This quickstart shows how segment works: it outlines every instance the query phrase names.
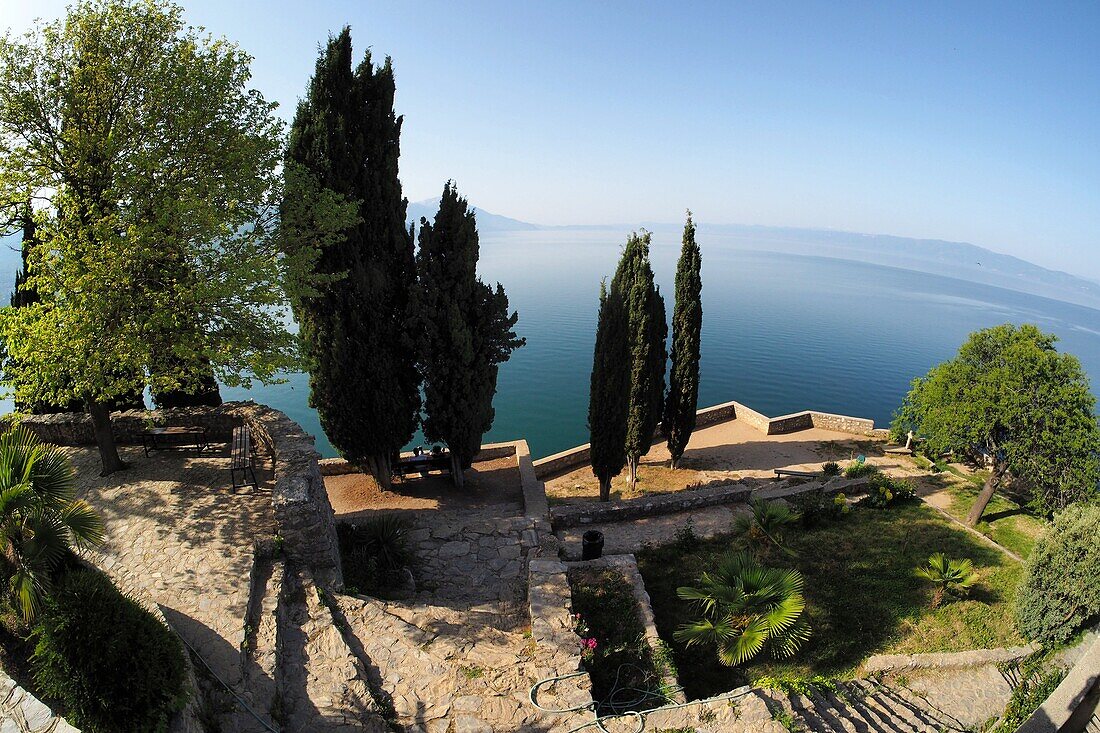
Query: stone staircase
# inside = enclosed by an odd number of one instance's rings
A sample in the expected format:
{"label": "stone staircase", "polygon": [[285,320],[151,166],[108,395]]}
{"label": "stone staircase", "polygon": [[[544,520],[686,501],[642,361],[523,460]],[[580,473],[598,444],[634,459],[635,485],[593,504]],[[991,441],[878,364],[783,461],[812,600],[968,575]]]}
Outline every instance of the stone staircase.
{"label": "stone staircase", "polygon": [[809,694],[787,693],[775,690],[747,689],[735,700],[717,698],[684,708],[654,711],[646,715],[646,731],[693,730],[699,733],[781,733],[789,732],[814,733],[925,733],[971,730],[969,726],[938,709],[923,697],[901,685],[888,685],[873,679],[838,684],[835,688],[817,688]]}

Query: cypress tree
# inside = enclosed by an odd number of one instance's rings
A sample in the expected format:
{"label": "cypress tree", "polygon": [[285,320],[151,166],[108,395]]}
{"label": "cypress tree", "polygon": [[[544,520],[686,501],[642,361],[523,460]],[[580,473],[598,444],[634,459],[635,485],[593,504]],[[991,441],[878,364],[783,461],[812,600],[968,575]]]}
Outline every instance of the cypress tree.
{"label": "cypress tree", "polygon": [[626,429],[630,371],[629,366],[629,346],[624,306],[620,291],[614,288],[609,290],[605,279],[601,282],[598,321],[590,385],[588,424],[590,435],[590,460],[592,469],[599,482],[600,501],[610,500],[611,480],[621,472],[626,462]]}
{"label": "cypress tree", "polygon": [[695,427],[698,396],[700,348],[702,316],[701,293],[701,252],[695,240],[695,227],[689,210],[683,234],[682,247],[675,278],[675,299],[672,322],[671,363],[668,394],[665,405],[662,427],[671,457],[671,466],[676,469]]}
{"label": "cypress tree", "polygon": [[632,234],[628,241],[620,268],[612,282],[612,289],[622,293],[627,321],[630,377],[626,427],[625,450],[631,487],[636,487],[638,465],[641,457],[648,453],[661,416],[664,393],[664,379],[667,355],[665,349],[667,329],[664,301],[655,283],[649,256],[651,234],[643,231],[642,235]]}
{"label": "cypress tree", "polygon": [[[291,294],[310,377],[310,402],[318,411],[325,434],[345,458],[369,471],[384,488],[389,486],[391,457],[411,439],[417,423],[420,401],[414,342],[410,330],[410,297],[416,280],[412,231],[405,228],[406,206],[398,176],[399,141],[402,119],[394,114],[395,80],[390,58],[376,67],[369,52],[353,71],[350,29],[345,27],[320,53],[306,98],[300,103],[291,129],[287,160],[287,194],[281,212],[283,227],[304,235],[287,246],[291,257],[315,246],[315,285]],[[324,237],[310,228],[324,218],[333,193],[342,201],[355,202],[358,221],[316,247]],[[319,192],[316,203],[294,199],[293,192],[303,189],[299,174],[306,176],[305,188]]]}
{"label": "cypress tree", "polygon": [[422,425],[427,440],[446,444],[451,454],[455,484],[462,486],[464,469],[468,469],[480,448],[483,435],[491,428],[495,414],[492,401],[496,391],[498,369],[524,341],[513,332],[519,314],[509,313],[507,296],[499,282],[494,290],[477,278],[476,268],[479,257],[479,240],[475,215],[452,182],[446,183],[434,223],[421,219],[417,265],[419,280],[416,303],[425,413]]}

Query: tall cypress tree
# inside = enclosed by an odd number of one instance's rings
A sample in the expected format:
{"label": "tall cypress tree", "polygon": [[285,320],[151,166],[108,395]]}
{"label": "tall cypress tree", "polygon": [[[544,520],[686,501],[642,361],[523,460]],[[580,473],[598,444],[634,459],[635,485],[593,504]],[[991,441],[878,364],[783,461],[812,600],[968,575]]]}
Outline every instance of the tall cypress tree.
{"label": "tall cypress tree", "polygon": [[610,500],[611,480],[621,472],[626,462],[626,433],[630,370],[627,322],[621,293],[615,288],[609,290],[605,279],[601,284],[597,329],[590,385],[588,424],[590,435],[590,460],[592,469],[599,482],[600,501]]}
{"label": "tall cypress tree", "polygon": [[630,376],[625,445],[625,450],[631,487],[636,487],[638,465],[641,458],[648,453],[661,416],[664,393],[664,378],[667,356],[665,349],[667,327],[664,300],[655,284],[649,257],[651,234],[643,231],[642,235],[632,234],[628,241],[620,268],[612,283],[612,290],[619,290],[624,300],[628,334]]}
{"label": "tall cypress tree", "polygon": [[[402,119],[394,114],[395,81],[391,61],[375,67],[369,51],[353,71],[350,29],[345,27],[320,53],[306,98],[300,103],[291,129],[287,160],[287,195],[281,211],[283,229],[303,235],[286,243],[289,258],[313,249],[314,284],[291,293],[310,376],[310,404],[317,408],[325,434],[344,457],[373,474],[383,487],[389,486],[391,456],[413,437],[420,403],[414,344],[410,327],[410,297],[416,280],[412,231],[405,228],[406,206],[398,176],[399,141]],[[311,230],[329,215],[334,193],[341,201],[354,202],[357,221],[330,238]],[[295,192],[314,191],[319,196],[307,200],[295,199]]]}
{"label": "tall cypress tree", "polygon": [[462,486],[464,472],[480,449],[482,437],[491,427],[495,415],[491,400],[495,394],[499,364],[509,360],[511,352],[525,343],[513,330],[519,314],[509,313],[507,296],[499,282],[494,290],[477,278],[476,267],[479,256],[479,240],[475,216],[452,182],[446,183],[434,223],[421,219],[417,265],[419,276],[416,305],[424,394],[423,432],[429,441],[445,442],[451,454],[455,484]]}
{"label": "tall cypress tree", "polygon": [[662,430],[666,438],[673,468],[677,467],[695,427],[698,395],[700,347],[702,316],[701,293],[701,252],[695,240],[695,227],[689,210],[683,234],[681,254],[678,262],[675,281],[675,299],[672,322],[671,364],[668,395],[665,403]]}

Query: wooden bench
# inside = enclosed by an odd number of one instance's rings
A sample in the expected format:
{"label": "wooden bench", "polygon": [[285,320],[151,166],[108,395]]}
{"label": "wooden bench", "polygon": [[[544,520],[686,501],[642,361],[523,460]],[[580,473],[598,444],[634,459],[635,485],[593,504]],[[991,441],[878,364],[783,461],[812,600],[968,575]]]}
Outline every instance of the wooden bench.
{"label": "wooden bench", "polygon": [[820,475],[816,472],[811,472],[786,469],[774,469],[775,476],[778,477],[786,476],[806,478],[815,478]]}
{"label": "wooden bench", "polygon": [[201,452],[205,450],[207,445],[206,430],[203,426],[169,426],[167,427],[155,427],[144,430],[141,435],[142,444],[145,455],[149,455],[150,450],[170,448],[180,448],[193,447],[197,451]]}
{"label": "wooden bench", "polygon": [[[234,427],[231,446],[231,477],[234,489],[242,486],[251,485],[254,489],[258,489],[258,481],[254,469],[255,457],[250,432],[247,426]],[[238,473],[240,478],[238,482]],[[248,480],[251,475],[251,481]]]}

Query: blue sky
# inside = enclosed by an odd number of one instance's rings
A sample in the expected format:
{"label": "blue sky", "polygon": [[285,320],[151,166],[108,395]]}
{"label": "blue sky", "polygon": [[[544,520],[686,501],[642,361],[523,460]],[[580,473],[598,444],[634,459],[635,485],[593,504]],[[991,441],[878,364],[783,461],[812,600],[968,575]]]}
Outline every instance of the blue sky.
{"label": "blue sky", "polygon": [[[401,177],[411,201],[438,195],[448,177],[485,210],[546,224],[675,222],[689,206],[700,221],[814,227],[964,241],[1100,280],[1100,3],[798,3],[478,2],[339,2],[186,0],[187,19],[238,42],[254,56],[255,85],[289,118],[311,75],[319,41],[349,23],[357,50],[393,56],[398,82],[398,112],[405,115]],[[0,25],[23,30],[33,16],[59,16],[65,2],[0,0]]]}

